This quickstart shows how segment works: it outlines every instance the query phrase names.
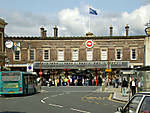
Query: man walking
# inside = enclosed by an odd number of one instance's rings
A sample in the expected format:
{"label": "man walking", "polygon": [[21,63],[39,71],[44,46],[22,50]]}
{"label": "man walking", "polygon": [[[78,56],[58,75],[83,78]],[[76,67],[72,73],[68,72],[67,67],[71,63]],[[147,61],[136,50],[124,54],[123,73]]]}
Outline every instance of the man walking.
{"label": "man walking", "polygon": [[122,96],[126,96],[126,92],[128,87],[128,83],[124,77],[122,84]]}
{"label": "man walking", "polygon": [[130,86],[132,93],[132,95],[133,97],[136,92],[136,84],[134,78],[132,78],[132,81],[130,82]]}

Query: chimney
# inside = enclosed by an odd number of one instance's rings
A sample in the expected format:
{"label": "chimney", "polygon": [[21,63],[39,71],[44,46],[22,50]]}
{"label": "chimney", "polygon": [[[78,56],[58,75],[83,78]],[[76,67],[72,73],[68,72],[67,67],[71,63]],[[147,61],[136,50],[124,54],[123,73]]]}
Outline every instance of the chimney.
{"label": "chimney", "polygon": [[41,31],[41,39],[44,39],[44,29],[43,25],[40,29]]}
{"label": "chimney", "polygon": [[126,36],[128,36],[129,28],[128,23],[125,28],[126,30]]}
{"label": "chimney", "polygon": [[111,24],[110,29],[110,36],[114,35],[113,34],[113,28]]}
{"label": "chimney", "polygon": [[87,34],[86,32],[86,37],[94,37],[94,34],[90,32],[88,32]]}
{"label": "chimney", "polygon": [[54,36],[55,38],[58,37],[58,29],[56,25],[54,27]]}
{"label": "chimney", "polygon": [[45,39],[47,36],[47,30],[46,31],[45,29],[43,34]]}

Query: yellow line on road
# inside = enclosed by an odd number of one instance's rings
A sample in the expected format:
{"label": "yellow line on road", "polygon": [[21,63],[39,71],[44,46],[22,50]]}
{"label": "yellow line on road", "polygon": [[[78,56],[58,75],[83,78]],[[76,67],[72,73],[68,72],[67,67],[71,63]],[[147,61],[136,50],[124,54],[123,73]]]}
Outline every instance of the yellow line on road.
{"label": "yellow line on road", "polygon": [[124,102],[117,100],[112,99],[112,95],[114,94],[110,94],[108,98],[108,100],[118,103],[126,104],[125,103],[127,102]]}

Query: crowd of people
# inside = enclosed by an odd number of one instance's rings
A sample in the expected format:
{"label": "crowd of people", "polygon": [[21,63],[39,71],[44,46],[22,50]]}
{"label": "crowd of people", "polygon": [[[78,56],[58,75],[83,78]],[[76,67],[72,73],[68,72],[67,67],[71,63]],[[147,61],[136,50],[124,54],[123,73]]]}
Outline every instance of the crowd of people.
{"label": "crowd of people", "polygon": [[[133,96],[137,91],[139,91],[137,92],[142,91],[142,84],[140,80],[136,78],[132,77],[131,79],[130,77],[130,80],[126,78],[122,78],[118,76],[115,76],[110,79],[108,77],[104,77],[98,76],[96,80],[96,77],[94,77],[90,79],[91,78],[87,78],[79,77],[81,78],[75,77],[76,78],[70,77],[58,77],[51,79],[53,78],[50,78],[47,80],[43,78],[42,81],[42,85],[47,86],[104,86],[101,88],[104,88],[108,86],[113,86],[111,87],[118,88],[120,85],[121,87],[122,96],[126,96],[129,91],[131,91],[132,95]],[[38,80],[40,80],[39,78]]]}
{"label": "crowd of people", "polygon": [[42,80],[42,82],[43,80],[42,85],[47,86],[96,86],[97,85],[102,86],[102,82],[104,81],[102,77],[101,79],[100,75],[97,79],[95,78],[91,79],[87,78],[84,78],[80,77],[82,78],[75,77],[77,78],[67,77],[62,77],[64,78],[59,77],[53,78],[55,79],[50,78],[47,80],[43,78]]}

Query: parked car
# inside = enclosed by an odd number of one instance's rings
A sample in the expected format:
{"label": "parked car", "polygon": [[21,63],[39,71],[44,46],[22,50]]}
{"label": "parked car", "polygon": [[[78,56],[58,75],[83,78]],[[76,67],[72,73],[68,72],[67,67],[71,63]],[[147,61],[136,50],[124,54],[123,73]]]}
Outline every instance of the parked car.
{"label": "parked car", "polygon": [[143,93],[138,93],[133,96],[127,103],[125,106],[121,106],[117,108],[117,112],[114,113],[150,113],[150,92],[141,92]]}

